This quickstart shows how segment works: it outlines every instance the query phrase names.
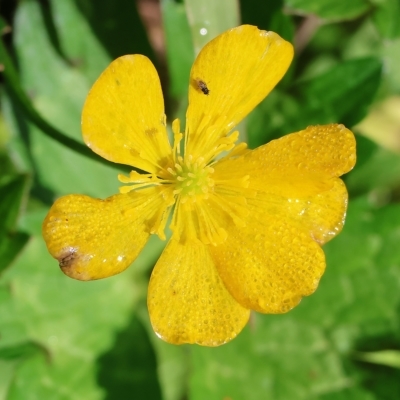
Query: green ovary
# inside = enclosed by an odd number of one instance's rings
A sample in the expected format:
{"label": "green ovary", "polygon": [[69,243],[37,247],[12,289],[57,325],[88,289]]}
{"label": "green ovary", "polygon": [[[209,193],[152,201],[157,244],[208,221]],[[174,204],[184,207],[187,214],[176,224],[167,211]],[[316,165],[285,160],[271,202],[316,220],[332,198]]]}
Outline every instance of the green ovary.
{"label": "green ovary", "polygon": [[180,195],[182,200],[185,201],[191,198],[194,202],[199,198],[207,198],[214,185],[214,181],[210,176],[215,171],[210,166],[205,166],[202,159],[193,162],[191,156],[184,160],[179,160],[180,162],[175,165],[175,189],[174,193]]}

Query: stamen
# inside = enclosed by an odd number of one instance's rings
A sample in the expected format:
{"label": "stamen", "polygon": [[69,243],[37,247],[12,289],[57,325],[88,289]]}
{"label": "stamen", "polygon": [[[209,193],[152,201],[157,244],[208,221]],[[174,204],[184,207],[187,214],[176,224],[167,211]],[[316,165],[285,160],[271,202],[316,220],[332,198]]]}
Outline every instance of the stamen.
{"label": "stamen", "polygon": [[120,193],[128,193],[129,191],[138,189],[146,187],[153,185],[157,186],[171,181],[164,180],[160,178],[154,174],[141,174],[135,171],[131,171],[128,178],[122,174],[118,174],[118,180],[123,183],[131,183],[131,186],[124,186],[120,187]]}
{"label": "stamen", "polygon": [[176,169],[180,172],[184,171],[183,170],[180,164],[176,163],[175,165]]}
{"label": "stamen", "polygon": [[173,157],[176,162],[176,155],[179,155],[181,150],[180,147],[180,143],[183,137],[183,135],[180,131],[180,121],[179,119],[175,119],[172,124],[172,130],[174,134],[173,156]]}
{"label": "stamen", "polygon": [[176,172],[170,167],[168,167],[167,170],[171,175],[176,176]]}

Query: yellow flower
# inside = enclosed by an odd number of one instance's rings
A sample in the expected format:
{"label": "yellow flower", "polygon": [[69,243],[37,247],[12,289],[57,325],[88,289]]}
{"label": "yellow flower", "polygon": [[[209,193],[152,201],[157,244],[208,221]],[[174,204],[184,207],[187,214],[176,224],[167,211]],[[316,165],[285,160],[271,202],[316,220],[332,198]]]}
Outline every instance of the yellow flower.
{"label": "yellow flower", "polygon": [[195,343],[211,346],[223,344],[235,337],[248,321],[250,309],[265,313],[284,313],[298,304],[302,297],[314,293],[325,267],[324,254],[320,246],[339,233],[343,225],[347,203],[347,189],[338,177],[351,169],[355,162],[355,143],[353,134],[341,125],[312,126],[250,151],[243,142],[235,146],[239,134],[231,131],[272,89],[286,72],[293,56],[292,46],[273,32],[260,31],[254,26],[240,26],[224,33],[206,45],[196,59],[191,71],[185,133],[181,133],[179,120],[172,122],[173,146],[169,142],[161,88],[156,69],[145,56],[129,55],[118,58],[106,69],[91,89],[83,109],[82,126],[84,142],[95,152],[108,160],[141,169],[145,174],[132,171],[129,176],[119,175],[122,185],[120,193],[104,200],[78,195],[65,196],[55,202],[43,224],[43,234],[51,255],[57,259],[63,272],[73,278],[83,280],[99,279],[119,273],[132,264],[152,233],[163,239],[170,214],[172,236],[153,271],[148,290],[148,306],[152,325],[158,336],[171,343]]}

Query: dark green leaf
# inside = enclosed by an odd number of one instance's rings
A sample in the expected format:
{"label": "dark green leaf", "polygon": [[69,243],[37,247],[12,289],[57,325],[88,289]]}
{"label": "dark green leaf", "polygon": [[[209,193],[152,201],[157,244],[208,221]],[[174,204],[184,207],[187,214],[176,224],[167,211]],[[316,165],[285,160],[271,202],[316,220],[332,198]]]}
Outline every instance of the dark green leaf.
{"label": "dark green leaf", "polygon": [[145,28],[137,10],[137,3],[130,0],[119,0],[107,1],[89,0],[83,1],[79,0],[75,0],[76,5],[86,19],[89,23],[93,32],[104,47],[112,59],[128,54],[142,54],[147,56],[155,63],[154,53],[150,45]]}
{"label": "dark green leaf", "polygon": [[146,331],[137,317],[133,316],[127,327],[116,335],[114,346],[98,358],[98,383],[107,393],[105,400],[114,400],[134,398],[136,400],[150,400],[161,399],[161,392],[156,372],[156,360],[155,355]]}
{"label": "dark green leaf", "polygon": [[327,72],[312,79],[298,83],[293,88],[293,96],[278,90],[274,90],[257,108],[248,118],[248,126],[249,146],[253,148],[285,134],[298,131],[310,125],[315,125],[331,123],[341,123],[350,128],[362,119],[366,114],[373,100],[379,85],[381,74],[381,63],[376,58],[367,58],[346,61],[333,67]]}
{"label": "dark green leaf", "polygon": [[28,241],[29,237],[26,233],[21,232],[17,232],[17,225],[21,210],[25,205],[30,179],[28,175],[19,175],[7,179],[4,177],[0,184],[0,273],[9,266]]}
{"label": "dark green leaf", "polygon": [[346,0],[286,0],[285,2],[288,7],[301,14],[315,14],[324,19],[337,21],[353,19],[367,12],[371,7],[370,3],[366,0],[353,0],[350,2]]}
{"label": "dark green leaf", "polygon": [[162,391],[162,396],[164,400],[181,400],[186,397],[188,376],[188,371],[191,367],[191,360],[188,345],[178,346],[172,345],[161,340],[156,335],[151,325],[146,302],[142,301],[138,306],[137,310],[139,318],[148,332],[149,337],[156,354],[158,363],[158,375]]}
{"label": "dark green leaf", "polygon": [[27,243],[29,239],[29,235],[23,232],[14,232],[12,233],[3,233],[0,237],[0,274],[11,264]]}
{"label": "dark green leaf", "polygon": [[[362,161],[360,164],[356,163],[355,169],[346,176],[346,184],[351,194],[357,195],[368,192],[374,191],[376,196],[379,196],[379,193],[385,197],[389,195],[392,190],[400,185],[400,155],[375,145],[373,149],[371,147],[372,142],[368,141],[368,150],[362,143],[366,143],[367,139],[361,139],[361,148],[356,153],[368,151],[370,155],[367,160]],[[385,202],[391,199],[383,199]]]}
{"label": "dark green leaf", "polygon": [[17,222],[21,209],[25,205],[30,178],[26,175],[18,175],[7,180],[3,179],[0,183],[0,234],[7,232],[13,232],[16,228]]}
{"label": "dark green leaf", "polygon": [[277,89],[275,89],[247,118],[248,143],[250,148],[254,148],[266,143],[271,140],[305,127],[311,124],[304,121],[304,117],[301,113],[301,107],[295,98]]}
{"label": "dark green leaf", "polygon": [[[298,89],[300,94],[303,98],[303,103],[306,107],[306,113],[311,114],[315,113],[315,123],[341,122],[350,127],[354,125],[362,119],[367,114],[369,107],[373,100],[380,83],[382,64],[378,59],[372,58],[365,58],[346,61],[334,67],[326,73],[311,80],[300,83]],[[318,115],[318,111],[323,111],[323,116]]]}
{"label": "dark green leaf", "polygon": [[0,348],[0,359],[5,360],[15,360],[28,358],[38,353],[47,355],[43,347],[35,343],[31,342],[26,342],[24,343],[13,346],[8,347]]}
{"label": "dark green leaf", "polygon": [[4,29],[8,26],[7,22],[0,16],[0,35],[2,34]]}

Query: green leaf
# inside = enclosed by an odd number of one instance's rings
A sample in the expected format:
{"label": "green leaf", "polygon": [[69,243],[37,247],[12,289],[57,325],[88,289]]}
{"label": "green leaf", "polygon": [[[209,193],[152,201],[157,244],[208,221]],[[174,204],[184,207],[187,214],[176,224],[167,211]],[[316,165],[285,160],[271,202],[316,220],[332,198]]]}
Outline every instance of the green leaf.
{"label": "green leaf", "polygon": [[30,181],[29,176],[27,175],[19,175],[6,180],[3,178],[0,182],[0,219],[1,223],[0,228],[0,234],[6,232],[11,232],[15,230],[20,212],[27,199],[27,193]]}
{"label": "green leaf", "polygon": [[378,30],[382,37],[388,39],[392,39],[400,36],[400,0],[384,0],[379,2],[377,8],[373,14],[373,20]]}
{"label": "green leaf", "polygon": [[345,61],[335,66],[328,71],[311,79],[302,81],[289,89],[290,93],[286,93],[276,88],[248,117],[248,126],[249,146],[253,148],[289,133],[299,131],[310,125],[315,125],[333,123],[341,123],[350,128],[362,119],[367,113],[379,86],[382,66],[377,58],[364,58]]}
{"label": "green leaf", "polygon": [[195,53],[198,54],[202,47],[216,36],[223,32],[240,24],[239,7],[238,0],[221,0],[217,1],[211,0],[204,0],[200,1],[196,0],[185,0],[186,12],[192,34],[192,38],[194,45]]}
{"label": "green leaf", "polygon": [[400,74],[397,73],[400,67],[400,38],[396,38],[396,39],[389,41],[383,46],[382,53],[382,57],[385,63],[385,68],[386,72],[385,77],[387,89],[390,93],[397,95],[400,93]]}
{"label": "green leaf", "polygon": [[323,112],[323,116],[317,114],[318,123],[339,122],[344,123],[346,126],[351,127],[361,120],[367,114],[369,107],[373,100],[379,86],[382,68],[381,62],[375,58],[366,58],[346,61],[334,67],[327,72],[311,80],[301,83],[298,88],[307,110],[306,113],[311,114],[320,110]]}
{"label": "green leaf", "polygon": [[18,368],[26,361],[33,357],[42,357],[49,358],[44,348],[33,342],[25,342],[14,346],[7,347],[0,349],[0,398],[9,400],[11,395],[10,388],[17,375]]}
{"label": "green leaf", "polygon": [[294,97],[276,88],[265,100],[261,102],[255,110],[247,117],[248,143],[250,148],[255,148],[266,143],[271,140],[303,128],[309,124],[303,125],[305,121],[304,115],[301,114],[301,107]]}
{"label": "green leaf", "polygon": [[178,100],[187,96],[190,71],[194,58],[194,51],[190,33],[190,28],[187,19],[184,4],[176,2],[172,0],[162,0],[162,7],[164,25],[170,84],[170,95]]}
{"label": "green leaf", "polygon": [[32,356],[38,353],[46,354],[45,350],[37,344],[32,342],[27,342],[18,345],[2,348],[0,350],[0,359],[5,360],[13,360],[24,359]]}
{"label": "green leaf", "polygon": [[23,232],[14,232],[12,233],[3,233],[0,237],[0,274],[12,263],[27,243],[29,239],[29,235]]}
{"label": "green leaf", "polygon": [[264,6],[264,2],[261,0],[247,0],[240,2],[240,10],[243,24],[249,24],[257,26],[260,29],[267,30],[267,31],[271,30],[277,33],[285,39],[293,43],[294,29],[294,25],[291,17],[283,12],[283,0],[270,0],[267,7]]}
{"label": "green leaf", "polygon": [[3,34],[4,29],[7,28],[8,25],[6,21],[0,16],[0,34]]}
{"label": "green leaf", "polygon": [[[80,115],[84,100],[90,86],[88,80],[77,70],[69,67],[67,63],[60,57],[50,41],[39,5],[35,0],[20,3],[15,18],[15,44],[22,83],[26,92],[30,93],[36,108],[54,126],[77,140],[82,141],[80,130]],[[105,166],[81,156],[48,138],[34,126],[28,124],[23,120],[19,120],[15,125],[19,130],[20,136],[25,131],[29,139],[27,142],[34,166],[37,170],[38,178],[43,185],[59,194],[67,194],[73,192],[83,193],[98,197],[106,197],[117,192],[118,184],[114,168],[110,166]]]}
{"label": "green leaf", "polygon": [[114,400],[133,397],[136,400],[150,400],[161,399],[161,391],[156,372],[157,368],[155,354],[148,337],[145,329],[137,317],[133,315],[127,327],[116,335],[114,346],[98,358],[99,369],[98,370],[98,384],[107,391],[107,399]]}
{"label": "green leaf", "polygon": [[92,159],[102,162],[82,144],[67,136],[61,131],[50,124],[36,111],[31,102],[23,90],[20,85],[19,78],[2,40],[0,40],[0,63],[2,66],[6,84],[5,87],[8,93],[24,112],[27,118],[42,130],[43,134],[85,156]]}
{"label": "green leaf", "polygon": [[[359,137],[356,143],[362,142],[360,150],[357,150],[357,154],[368,151],[370,155],[367,160],[362,161],[360,164],[356,163],[354,170],[349,173],[345,178],[347,187],[351,194],[358,195],[374,191],[374,197],[378,203],[380,199],[387,203],[391,191],[400,185],[400,155],[389,150],[379,147],[368,139]],[[367,150],[364,144],[367,144],[368,148]]]}
{"label": "green leaf", "polygon": [[[389,336],[400,338],[400,316],[398,309],[400,302],[400,254],[397,249],[400,236],[398,221],[400,205],[393,205],[378,209],[374,208],[363,198],[350,204],[346,225],[342,233],[325,247],[327,258],[327,270],[315,294],[303,300],[298,307],[284,315],[266,315],[254,314],[245,330],[233,342],[215,349],[193,347],[193,373],[190,386],[190,398],[195,400],[207,398],[211,400],[224,398],[253,399],[270,398],[276,400],[285,399],[363,399],[368,400],[386,398],[393,400],[397,397],[380,397],[380,390],[374,391],[357,363],[352,362],[354,351],[366,351],[362,343],[376,337]],[[398,385],[398,376],[393,374],[385,384],[390,385],[393,395]]]}
{"label": "green leaf", "polygon": [[145,27],[138,12],[138,3],[127,0],[100,1],[96,0],[74,0],[83,17],[89,22],[92,31],[112,59],[128,54],[142,54],[148,57],[156,64],[156,59],[148,38]]}
{"label": "green leaf", "polygon": [[383,365],[400,369],[400,351],[392,350],[381,350],[383,351],[371,352],[359,352],[355,353],[354,357],[362,361],[376,364]]}
{"label": "green leaf", "polygon": [[27,192],[30,184],[30,178],[26,175],[18,175],[7,179],[5,176],[0,183],[0,219],[1,223],[0,228],[0,274],[9,266],[26,244],[29,238],[28,234],[21,232],[17,232],[17,225],[20,214],[26,203]]}
{"label": "green leaf", "polygon": [[366,0],[353,0],[350,2],[346,0],[286,0],[285,3],[287,7],[300,14],[315,14],[324,19],[338,21],[355,19],[368,11],[371,7],[370,3]]}
{"label": "green leaf", "polygon": [[158,367],[158,375],[162,391],[162,398],[165,400],[179,400],[185,398],[187,390],[188,371],[191,367],[191,360],[188,346],[180,346],[172,345],[161,340],[155,334],[150,322],[146,303],[143,300],[138,307],[138,314],[139,318],[148,332],[152,345],[157,355]]}
{"label": "green leaf", "polygon": [[72,66],[82,72],[88,78],[89,82],[94,82],[108,65],[112,60],[109,54],[96,36],[91,28],[90,24],[79,9],[77,3],[73,0],[64,0],[64,1],[50,0],[50,6],[51,15],[63,55],[65,55]]}
{"label": "green leaf", "polygon": [[[113,345],[115,334],[128,324],[132,307],[144,291],[143,287],[132,279],[134,268],[120,275],[104,280],[84,283],[70,279],[61,273],[55,260],[50,257],[41,238],[33,238],[11,269],[7,270],[2,280],[3,287],[11,287],[12,291],[0,291],[0,352],[27,342],[33,342],[44,348],[49,355],[50,363],[41,357],[33,357],[23,363],[16,373],[12,389],[13,397],[9,399],[24,399],[23,390],[31,396],[47,399],[102,399],[101,391],[96,383],[98,367],[96,359]],[[137,266],[142,262],[148,260],[145,253]]]}
{"label": "green leaf", "polygon": [[362,389],[356,387],[348,389],[346,388],[342,390],[326,394],[319,397],[320,400],[372,400],[376,399],[376,397],[370,393],[369,393]]}

